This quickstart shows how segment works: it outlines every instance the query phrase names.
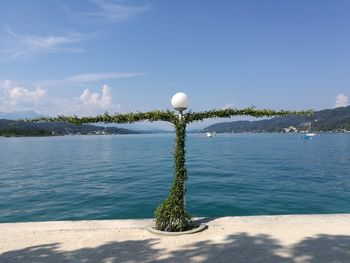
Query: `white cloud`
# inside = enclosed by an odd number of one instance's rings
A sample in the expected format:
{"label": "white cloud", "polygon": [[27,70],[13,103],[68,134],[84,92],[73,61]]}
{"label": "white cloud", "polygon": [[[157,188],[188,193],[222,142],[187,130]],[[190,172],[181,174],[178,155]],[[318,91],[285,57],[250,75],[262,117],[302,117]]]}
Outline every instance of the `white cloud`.
{"label": "white cloud", "polygon": [[347,96],[343,94],[339,94],[336,98],[336,101],[334,106],[335,108],[340,107],[344,107],[348,106],[348,98]]}
{"label": "white cloud", "polygon": [[102,95],[101,95],[97,93],[91,93],[89,89],[85,89],[81,96],[79,98],[80,102],[84,103],[83,104],[83,105],[88,106],[100,108],[106,110],[112,106],[112,97],[110,89],[106,84],[102,88]]}
{"label": "white cloud", "polygon": [[102,72],[98,73],[86,73],[74,75],[61,79],[49,79],[38,81],[36,83],[37,85],[46,86],[53,86],[71,84],[82,84],[86,83],[99,81],[104,80],[113,79],[130,78],[134,77],[143,76],[146,74],[145,73],[135,72]]}
{"label": "white cloud", "polygon": [[16,59],[38,55],[47,53],[68,52],[72,53],[83,52],[84,50],[76,46],[76,44],[92,37],[92,34],[88,35],[76,33],[71,33],[63,35],[51,35],[47,36],[27,35],[23,35],[17,34],[12,31],[8,29],[4,30],[9,34],[5,42],[6,46],[0,49],[0,53],[5,55],[6,59]]}
{"label": "white cloud", "polygon": [[83,116],[101,114],[107,111],[111,113],[114,113],[120,109],[120,105],[113,103],[113,98],[111,90],[107,85],[103,85],[101,93],[92,92],[88,89],[85,89],[79,97],[73,98],[55,98],[50,102],[51,106],[47,111],[42,113],[53,115],[62,115],[60,114],[69,115],[75,114],[73,115]]}
{"label": "white cloud", "polygon": [[39,87],[32,91],[22,87],[17,86],[8,90],[8,94],[9,102],[14,105],[15,104],[29,104],[33,105],[37,104],[44,98],[46,94],[45,90]]}
{"label": "white cloud", "polygon": [[48,96],[46,90],[40,87],[33,89],[22,87],[8,80],[0,82],[0,108],[0,112],[8,112],[17,111],[32,110],[45,115],[53,115],[64,114],[71,115],[73,114],[81,116],[101,114],[107,111],[113,113],[120,109],[120,105],[113,103],[113,98],[111,90],[107,85],[103,86],[100,93],[92,92],[88,89],[85,89],[79,97],[67,98]]}
{"label": "white cloud", "polygon": [[31,90],[18,85],[8,80],[6,80],[2,83],[1,88],[2,92],[0,94],[0,111],[10,112],[11,111],[17,111],[31,109],[35,109],[39,106],[44,104],[46,97],[46,92],[43,88],[39,87],[35,89]]}
{"label": "white cloud", "polygon": [[135,16],[148,10],[150,6],[148,5],[134,5],[126,4],[121,1],[105,0],[91,0],[97,7],[96,11],[90,12],[80,13],[81,16],[87,19],[104,22],[111,22],[123,20],[126,20]]}
{"label": "white cloud", "polygon": [[[25,87],[10,80],[0,80],[0,112],[24,111],[31,110],[35,111],[44,115],[48,115],[55,116],[59,114],[83,116],[101,114],[106,111],[113,113],[120,111],[121,106],[114,102],[112,90],[109,86],[103,85],[99,93],[87,88],[82,90],[73,97],[68,97],[54,96],[47,93],[52,89],[46,89],[42,85],[33,84],[29,87]],[[69,76],[63,81],[70,81],[70,83],[84,85],[91,82],[110,78],[125,78],[143,75],[143,73],[113,72],[108,72],[106,73],[89,73]]]}

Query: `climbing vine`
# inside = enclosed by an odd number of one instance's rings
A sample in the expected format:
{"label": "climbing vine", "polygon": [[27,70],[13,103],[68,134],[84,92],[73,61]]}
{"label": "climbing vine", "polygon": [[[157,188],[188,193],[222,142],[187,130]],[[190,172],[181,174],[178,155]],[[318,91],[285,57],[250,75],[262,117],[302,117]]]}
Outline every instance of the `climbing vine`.
{"label": "climbing vine", "polygon": [[191,216],[187,213],[186,209],[185,200],[185,182],[187,178],[187,171],[185,163],[185,150],[186,122],[182,119],[175,122],[176,141],[175,146],[174,157],[174,165],[175,169],[174,180],[171,187],[169,195],[163,203],[156,209],[155,214],[156,222],[155,220],[156,228],[160,230],[172,232],[179,231],[184,231],[189,229],[193,227],[193,222]]}
{"label": "climbing vine", "polygon": [[259,110],[252,107],[242,109],[230,109],[232,108],[217,110],[212,110],[201,112],[195,113],[191,112],[187,113],[185,118],[187,123],[199,121],[210,118],[230,118],[236,116],[250,116],[258,118],[261,117],[273,117],[277,116],[300,115],[307,115],[312,114],[312,111],[277,111],[265,109]]}
{"label": "climbing vine", "polygon": [[185,114],[181,116],[176,116],[174,112],[170,111],[161,111],[157,110],[148,112],[142,112],[119,114],[112,114],[107,113],[93,117],[62,116],[54,117],[46,117],[28,120],[32,122],[67,122],[79,125],[89,123],[116,123],[123,124],[144,121],[163,121],[172,123],[175,127],[176,137],[174,153],[174,179],[170,189],[170,194],[164,201],[155,211],[155,223],[158,230],[173,232],[183,231],[191,229],[194,225],[191,215],[187,213],[185,201],[185,182],[187,178],[187,171],[185,163],[185,154],[186,150],[185,146],[186,128],[188,123],[200,121],[210,118],[229,118],[237,116],[268,117],[294,115],[311,115],[313,111],[277,111],[265,109],[261,110],[252,107],[243,109],[231,109],[211,110],[197,113],[191,112]]}
{"label": "climbing vine", "polygon": [[125,124],[129,123],[133,123],[143,121],[148,121],[152,122],[157,121],[164,121],[173,123],[176,121],[176,117],[173,112],[169,111],[164,111],[154,110],[156,111],[145,112],[141,112],[131,113],[133,112],[122,114],[112,114],[112,115],[107,112],[101,115],[98,115],[94,117],[87,117],[67,116],[61,115],[57,117],[45,117],[29,120],[32,122],[67,122],[72,123],[78,125],[89,123],[107,123],[105,124],[114,123]]}

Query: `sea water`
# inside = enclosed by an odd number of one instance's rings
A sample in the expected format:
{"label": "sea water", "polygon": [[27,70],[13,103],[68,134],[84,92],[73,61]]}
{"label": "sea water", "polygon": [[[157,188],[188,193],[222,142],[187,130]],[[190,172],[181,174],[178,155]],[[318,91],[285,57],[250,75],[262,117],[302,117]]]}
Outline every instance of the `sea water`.
{"label": "sea water", "polygon": [[[146,135],[74,136],[29,138],[0,138],[0,222],[16,222],[58,220],[148,218],[153,217],[154,210],[167,196],[173,177],[173,162],[174,134]],[[195,216],[223,216],[297,214],[350,213],[350,134],[322,134],[310,140],[302,140],[300,134],[219,134],[215,137],[209,138],[196,134],[189,134],[187,138],[186,155],[188,174],[186,199],[188,211]]]}

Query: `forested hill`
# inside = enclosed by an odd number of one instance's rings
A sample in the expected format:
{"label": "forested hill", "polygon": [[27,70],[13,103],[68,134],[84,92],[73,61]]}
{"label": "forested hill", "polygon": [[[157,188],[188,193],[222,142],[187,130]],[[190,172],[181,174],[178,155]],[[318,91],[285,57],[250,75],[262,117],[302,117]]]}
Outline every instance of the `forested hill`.
{"label": "forested hill", "polygon": [[250,132],[286,132],[285,128],[289,129],[292,125],[297,131],[303,131],[308,130],[310,122],[312,131],[332,131],[337,132],[350,131],[350,106],[346,107],[342,107],[333,109],[328,109],[314,112],[313,116],[297,116],[277,117],[270,119],[255,121],[238,121],[218,123],[211,125],[201,131],[204,132],[214,132],[221,133],[225,132],[229,133]]}
{"label": "forested hill", "polygon": [[82,125],[78,126],[73,124],[60,122],[44,123],[33,123],[21,121],[8,120],[0,119],[0,136],[45,136],[68,135],[79,135],[77,134],[86,135],[91,134],[91,135],[114,134],[133,134],[139,133],[128,129],[113,127],[104,127],[92,125]]}

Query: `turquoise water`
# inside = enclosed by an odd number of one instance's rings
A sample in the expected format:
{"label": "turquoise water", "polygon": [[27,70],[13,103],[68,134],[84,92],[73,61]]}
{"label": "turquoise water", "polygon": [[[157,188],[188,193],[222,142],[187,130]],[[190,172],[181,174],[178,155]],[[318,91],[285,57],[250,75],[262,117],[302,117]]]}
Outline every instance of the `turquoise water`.
{"label": "turquoise water", "polygon": [[[151,218],[154,210],[167,195],[172,179],[173,160],[172,155],[174,135],[164,135],[73,136],[38,138],[0,138],[0,222],[89,219]],[[220,134],[214,138],[207,138],[194,134],[187,136],[187,161],[189,177],[187,184],[187,194],[188,210],[196,216],[258,215],[279,214],[350,213],[350,135],[323,134],[311,140],[301,140],[298,134]]]}

